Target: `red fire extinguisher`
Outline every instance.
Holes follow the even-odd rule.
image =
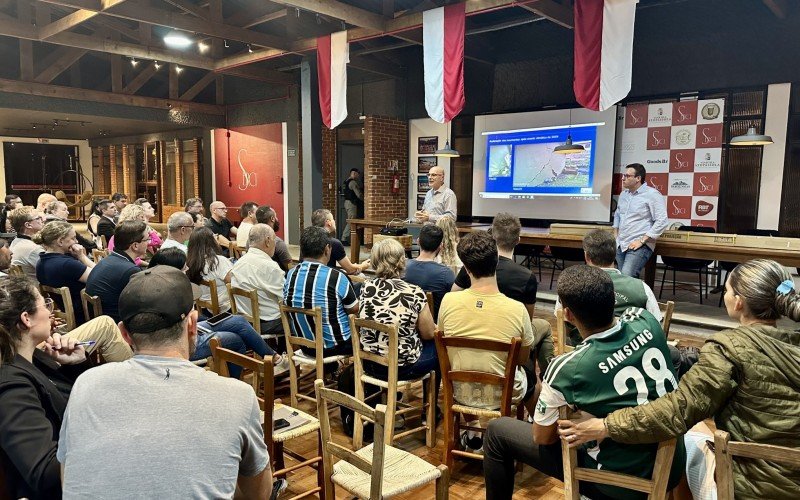
[[[400,191],[400,179],[399,177],[396,173],[393,177],[392,188],[392,192],[397,193]]]

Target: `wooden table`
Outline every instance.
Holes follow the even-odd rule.
[[[735,262],[739,263],[758,258],[774,260],[788,267],[800,267],[800,251],[796,250],[726,246],[667,241],[659,241],[656,245],[654,254],[646,266],[643,279],[652,287],[655,279],[656,255]],[[520,242],[524,244],[578,248],[582,248],[582,235],[551,234],[547,228],[523,228],[520,237]],[[351,226],[351,261],[357,262],[360,250],[360,242],[355,232],[358,227],[379,230],[387,225],[387,221],[379,221],[359,219],[348,219]],[[457,223],[459,233],[464,234],[477,230],[487,230],[492,225],[473,223]]]

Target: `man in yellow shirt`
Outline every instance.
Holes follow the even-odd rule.
[[[522,303],[509,298],[499,292],[495,274],[498,261],[496,241],[487,232],[477,231],[469,234],[460,240],[457,251],[471,282],[470,289],[444,295],[439,312],[439,329],[448,337],[452,336],[486,340],[508,341],[515,337],[521,339],[522,348],[519,354],[519,364],[524,363],[528,358],[534,338],[528,312]],[[449,352],[452,368],[459,370],[465,369],[502,375],[505,369],[506,359],[502,354],[462,348],[451,348]],[[501,387],[478,384],[456,383],[454,387],[454,398],[462,404],[490,409],[499,409]],[[534,373],[529,373],[519,366],[515,375],[512,399],[515,403],[528,399],[533,393],[536,382]]]

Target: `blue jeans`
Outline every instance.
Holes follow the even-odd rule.
[[[199,333],[195,352],[191,359],[193,361],[206,358],[211,355],[209,340],[214,337],[219,338],[224,348],[243,354],[251,350],[263,357],[276,354],[242,316],[234,315],[211,327],[205,320],[198,323],[204,327],[210,329],[212,333]],[[237,378],[241,372],[240,368],[229,363],[228,367],[232,377]]]
[[[640,273],[654,252],[648,245],[644,245],[636,250],[627,250],[623,252],[619,245],[616,249],[616,260],[618,268],[622,274],[636,278],[638,278]]]
[[[241,354],[245,354],[247,349],[240,336],[232,332],[220,331],[221,332],[204,333],[198,332],[197,341],[195,351],[189,360],[195,361],[207,358],[211,356],[210,339],[215,337],[220,340],[222,347]],[[242,370],[239,366],[229,363],[228,367],[231,377],[238,379]]]

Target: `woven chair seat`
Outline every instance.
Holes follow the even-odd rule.
[[[453,412],[463,413],[480,417],[494,418],[498,418],[502,416],[500,410],[494,410],[457,404],[453,404],[451,407]],[[513,404],[511,406],[511,414],[515,413],[517,405]]]
[[[288,406],[297,413],[299,417],[308,421],[306,423],[298,427],[282,432],[273,432],[273,442],[284,442],[316,431],[321,427],[318,419],[304,412]],[[277,404],[273,407],[276,410],[287,405]],[[261,411],[262,422],[265,412]]]
[[[316,365],[316,357],[310,357],[304,353],[300,350],[295,350],[293,358],[295,363],[298,364],[312,365]],[[336,355],[323,358],[323,364],[331,363],[345,360],[350,356],[342,355]]]
[[[388,381],[377,378],[364,374],[361,378],[362,381],[369,384],[384,388],[388,388]],[[397,383],[398,388],[413,384],[414,383],[423,381],[429,378],[430,372],[420,377],[406,380],[398,380]]]
[[[383,497],[391,497],[417,488],[428,483],[441,476],[441,470],[422,459],[410,453],[390,446],[386,446],[382,489]],[[368,499],[370,495],[371,476],[345,461],[341,460],[334,465],[332,478],[333,482],[360,498]],[[373,452],[373,445],[371,444],[355,453],[371,463]]]

